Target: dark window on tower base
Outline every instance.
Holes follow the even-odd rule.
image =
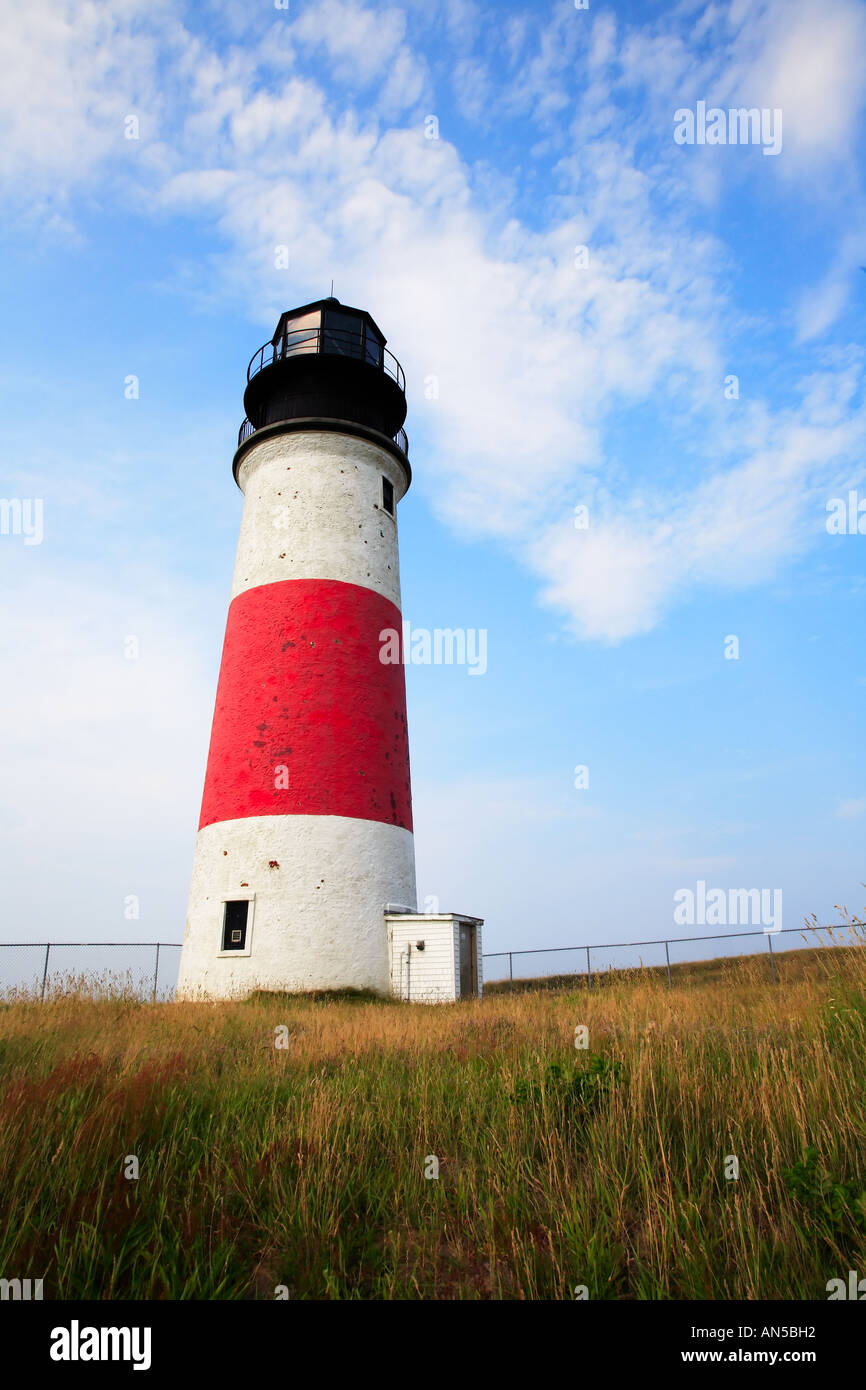
[[[382,481],[382,491],[383,507],[389,514],[394,515],[394,488],[389,479],[383,476]]]
[[[245,950],[249,904],[247,900],[226,902],[223,929],[222,951]]]

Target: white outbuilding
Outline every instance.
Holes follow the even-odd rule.
[[[388,930],[391,994],[408,1002],[440,1003],[481,996],[483,987],[482,972],[482,919],[454,913],[428,914],[404,911],[387,911],[385,915]]]

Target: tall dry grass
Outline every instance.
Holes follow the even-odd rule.
[[[129,997],[90,999],[79,990],[41,1004],[19,998],[0,1006],[0,1185],[3,1213],[0,1277],[44,1277],[46,1298],[272,1298],[280,1285],[294,1298],[571,1298],[579,1284],[595,1299],[823,1298],[828,1279],[866,1270],[864,1053],[866,1040],[866,952],[826,949],[774,987],[763,959],[726,963],[719,976],[680,988],[648,973],[608,978],[604,988],[517,993],[446,1007],[272,997],[225,1004],[142,1004]],[[577,1024],[589,1027],[589,1051],[573,1047]],[[141,1162],[137,1181],[123,1175],[130,1154]],[[430,1154],[439,1160],[439,1180],[424,1177]],[[726,1179],[726,1156],[739,1160],[739,1178]],[[277,1026],[288,1027],[288,1047],[274,1047]]]

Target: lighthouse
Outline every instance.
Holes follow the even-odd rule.
[[[480,919],[458,914],[417,912],[404,664],[382,657],[386,638],[402,633],[397,510],[410,485],[404,373],[371,315],[331,297],[288,311],[250,362],[233,473],[244,502],[213,720],[178,983],[178,997],[231,998],[258,990],[298,992],[360,989],[418,999],[448,999],[481,992]]]

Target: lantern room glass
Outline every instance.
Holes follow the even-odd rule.
[[[319,351],[319,338],[321,323],[321,310],[315,310],[295,317],[286,321],[284,336],[280,338],[276,345],[276,357],[291,356],[301,353],[315,353]]]
[[[363,340],[364,320],[358,317],[328,309],[324,317],[323,352],[361,358],[363,354]]]

